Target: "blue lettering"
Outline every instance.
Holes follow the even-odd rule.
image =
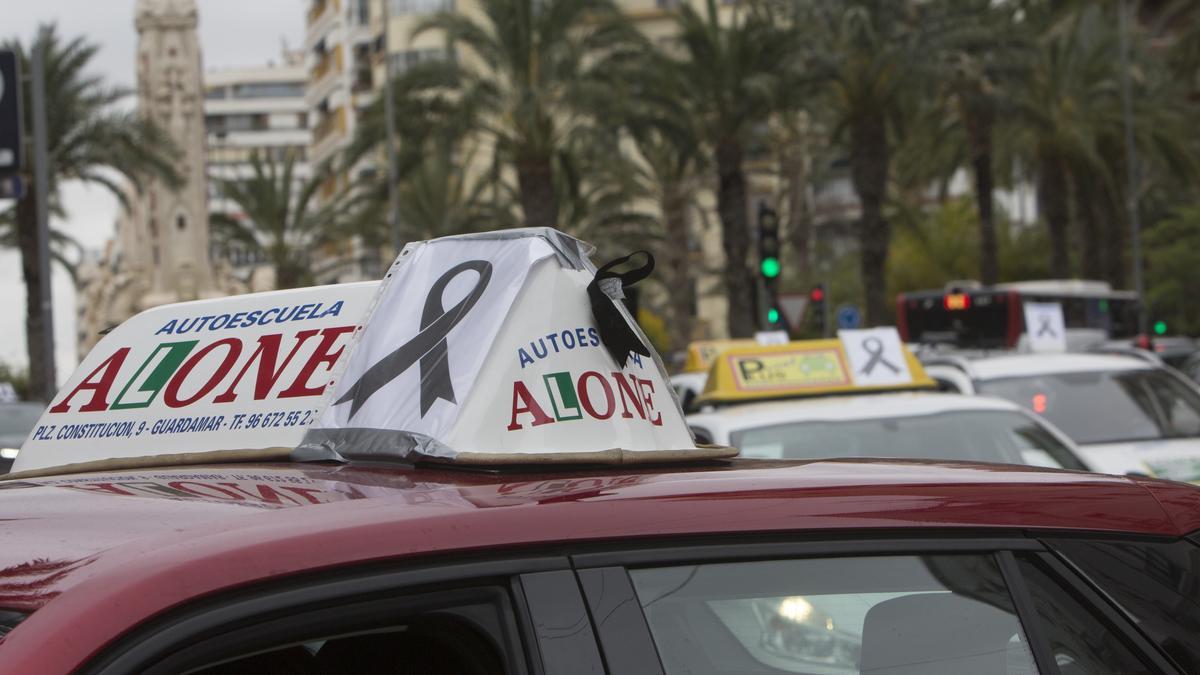
[[[270,316],[274,313],[275,314],[279,313],[279,308],[271,308],[264,311],[261,318],[257,321],[258,325],[265,325],[271,322]]]
[[[172,319],[154,334],[157,335],[165,333],[167,334],[171,334],[177,324],[177,320]]]
[[[226,314],[215,316],[209,327],[210,330],[217,330],[226,326],[230,320],[230,315]]]
[[[575,345],[575,336],[573,332],[569,330],[564,330],[561,334],[562,343],[564,349],[574,349]]]
[[[554,348],[555,353],[558,353],[559,351],[557,340],[558,335],[553,333],[547,335],[546,338],[550,340],[552,345]]]
[[[581,348],[587,345],[586,333],[583,328],[575,328],[575,334],[577,343]]]
[[[523,348],[519,348],[519,358],[520,366],[522,369],[528,364],[533,364],[534,361]]]
[[[197,331],[197,332],[201,330],[215,317],[210,315],[208,316],[200,317],[193,329]]]
[[[295,314],[297,309],[296,307],[290,307],[286,309],[279,310],[279,315],[274,319],[275,323],[283,323],[291,320]]]
[[[591,341],[591,345],[595,347],[601,344],[597,329],[593,327],[589,327],[587,331]]]
[[[334,316],[338,316],[342,308],[343,308],[344,302],[340,300],[338,300],[327,310],[317,318],[322,318],[330,315]]]
[[[293,315],[291,320],[301,320],[307,318],[314,305],[312,304],[304,304],[297,309]]]
[[[258,322],[258,320],[262,313],[262,310],[253,310],[247,314],[244,321],[242,322],[241,327],[248,327],[253,325]]]
[[[543,340],[539,338],[536,344],[531,341],[530,345],[538,359],[546,358],[548,351]],[[542,349],[538,350],[539,345]]]
[[[233,314],[227,325],[231,328],[240,327],[240,325],[243,321],[245,317],[246,312],[239,312],[234,314]]]

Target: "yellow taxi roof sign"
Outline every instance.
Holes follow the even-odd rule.
[[[871,354],[871,359],[856,370],[845,339],[825,339],[790,342],[778,345],[758,345],[731,349],[721,353],[712,364],[704,390],[697,399],[697,403],[733,403],[773,399],[935,388],[936,384],[926,373],[919,362],[906,347],[900,346],[903,363],[890,363],[883,354]],[[907,375],[884,384],[875,384],[866,376],[867,366],[892,370],[898,373],[907,371]]]
[[[743,339],[727,339],[699,340],[689,343],[687,350],[687,355],[684,367],[684,372],[707,372],[712,364],[721,353],[729,350],[753,347],[759,344],[755,339],[745,338]]]

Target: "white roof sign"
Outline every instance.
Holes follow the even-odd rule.
[[[467,235],[409,244],[381,281],[231,297],[154,308],[134,317],[100,340],[46,411],[18,456],[14,472],[110,460],[141,461],[154,456],[158,465],[230,457],[231,452],[273,449],[301,460],[425,457],[470,463],[522,463],[536,461],[611,462],[729,456],[737,452],[727,448],[696,448],[660,362],[622,304],[596,292],[588,245],[549,229]],[[601,334],[615,325],[651,356],[633,352],[620,365]],[[607,312],[602,331],[593,312]]]
[[[1067,337],[1063,309],[1060,303],[1048,303],[1024,302],[1023,309],[1028,343],[1032,352],[1062,353],[1067,351]]]
[[[219,298],[157,307],[136,315],[105,336],[94,347],[47,408],[14,462],[14,472],[117,458],[295,446],[316,417],[335,361],[345,352],[379,284],[366,282]]]

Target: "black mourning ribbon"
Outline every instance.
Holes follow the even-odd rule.
[[[1042,337],[1048,335],[1053,338],[1057,338],[1057,334],[1051,325],[1051,317],[1047,316],[1041,316],[1039,319],[1039,329],[1035,337]]]
[[[436,400],[442,399],[452,403],[456,402],[448,361],[446,336],[461,321],[477,302],[488,284],[492,273],[492,264],[484,260],[471,260],[459,264],[445,272],[431,287],[426,298],[422,314],[419,334],[369,368],[335,405],[351,401],[350,419],[354,416],[369,397],[419,361],[420,365],[420,382],[421,416],[423,417]],[[442,297],[446,287],[456,276],[467,271],[475,271],[479,276],[476,284],[464,298],[448,310],[443,308]]]
[[[867,337],[862,344],[863,348],[867,353],[870,358],[859,374],[867,375],[871,375],[877,365],[881,365],[889,369],[892,373],[897,374],[901,372],[899,368],[886,359],[883,354],[884,346],[881,340],[875,337]]]
[[[650,351],[615,304],[625,297],[624,290],[645,278],[654,270],[655,259],[648,251],[640,250],[613,260],[599,268],[593,281],[588,285],[587,289],[600,338],[606,349],[620,366],[624,367],[631,352],[650,357]],[[646,262],[638,268],[622,273],[611,271],[616,267],[626,263],[639,254],[646,256]]]

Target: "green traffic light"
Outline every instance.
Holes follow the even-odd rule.
[[[768,322],[772,324],[779,322],[779,311],[775,308],[769,308],[767,314]]]
[[[1167,325],[1165,321],[1158,321],[1154,323],[1153,330],[1156,335],[1164,335],[1167,331]]]
[[[761,264],[761,271],[764,277],[771,278],[775,278],[780,274],[781,268],[778,258],[772,257],[767,257],[762,259]]]

